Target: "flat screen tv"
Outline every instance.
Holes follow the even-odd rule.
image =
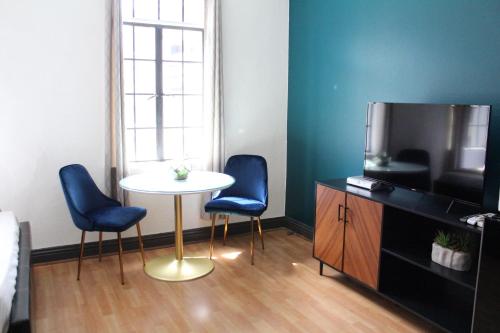
[[[455,105],[433,104],[387,103],[374,102],[368,104],[366,127],[366,139],[364,169],[364,176],[415,190],[445,195],[461,201],[481,205],[483,200],[483,192],[488,133],[491,107],[486,105]]]

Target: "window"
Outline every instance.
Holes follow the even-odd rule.
[[[489,116],[489,107],[480,106],[478,107],[473,107],[468,114],[468,118],[464,122],[463,126],[464,130],[460,132],[463,136],[463,140],[459,159],[459,168],[462,169],[478,172],[484,172],[484,162],[486,158],[486,149],[488,132]]]
[[[139,162],[150,161],[184,161],[193,166],[200,164],[203,129],[203,53],[204,0],[122,0],[122,13],[123,21],[122,32],[124,67],[125,119],[127,154],[129,161]]]
[[[466,127],[466,141],[465,146],[469,148],[484,149],[486,146],[488,128],[489,120],[489,114],[487,111],[480,108],[476,108],[470,110],[470,117],[468,120]]]

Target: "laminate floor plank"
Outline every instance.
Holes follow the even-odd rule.
[[[250,235],[229,236],[225,247],[219,239],[215,245],[215,269],[210,275],[193,281],[170,283],[151,279],[143,271],[141,258],[139,252],[129,252],[124,255],[125,286],[120,284],[118,255],[104,256],[101,263],[95,258],[85,259],[82,266],[81,281],[76,281],[76,261],[37,265],[33,267],[33,315],[35,332],[284,332],[431,332],[437,330],[422,320],[345,277],[336,271],[325,268],[325,276],[319,276],[318,262],[312,258],[312,242],[296,235],[289,235],[286,229],[274,229],[265,232],[266,250],[256,245],[255,266],[250,265],[249,249]],[[208,242],[192,244],[185,244],[185,256],[208,256]],[[146,250],[146,260],[162,255],[174,253],[174,247]]]

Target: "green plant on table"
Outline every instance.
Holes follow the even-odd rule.
[[[176,174],[176,180],[183,180],[187,179],[187,178],[189,174],[190,170],[184,166],[177,167],[179,168],[174,169],[174,171]]]

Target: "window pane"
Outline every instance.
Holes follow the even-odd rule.
[[[182,60],[182,31],[175,29],[164,29],[162,33],[162,38],[163,48],[162,53],[163,60],[178,60],[178,61]]]
[[[125,124],[126,128],[133,128],[135,119],[134,118],[134,96],[132,95],[126,95],[124,98],[124,104],[125,120]]]
[[[142,95],[137,95],[135,100],[136,104],[136,113],[135,111],[136,120],[135,127],[156,127],[156,99],[154,96]]]
[[[167,159],[182,160],[183,156],[182,157],[183,143],[183,129],[164,129],[164,158]]]
[[[203,46],[202,37],[202,31],[196,31],[184,30],[184,61],[203,61],[203,51],[202,44]]]
[[[182,65],[179,63],[167,63],[163,62],[163,92],[166,94],[178,94],[182,93]]]
[[[153,60],[156,58],[155,53],[156,55],[155,46],[155,29],[148,27],[143,27],[135,26],[135,59],[144,59]]]
[[[122,37],[123,57],[126,58],[133,58],[133,27],[129,25],[123,25],[122,33]]]
[[[184,22],[189,23],[195,24],[201,26],[204,24],[204,0],[184,0]]]
[[[155,94],[156,90],[155,73],[155,61],[135,61],[135,93],[142,93]]]
[[[121,7],[122,17],[124,20],[131,19],[133,16],[133,0],[121,0]]]
[[[191,158],[196,158],[201,156],[202,142],[202,130],[195,128],[184,128],[184,158],[188,159]]]
[[[126,158],[130,161],[134,161],[136,160],[135,151],[135,130],[131,129],[132,130],[126,130],[126,137],[125,137],[127,149]]]
[[[158,1],[156,0],[141,0],[137,1],[138,0],[134,1],[134,16],[137,18],[153,20],[157,20],[158,18]]]
[[[160,0],[160,19],[162,20],[174,22],[182,22],[182,0]]]
[[[125,60],[124,63],[124,76],[123,81],[124,79],[124,85],[125,93],[134,93],[134,86],[133,65],[133,61],[131,60]]]
[[[184,93],[191,94],[202,94],[202,80],[203,76],[202,71],[202,64],[192,63],[185,63],[184,66]]]
[[[479,119],[479,123],[485,125],[489,124],[488,123],[488,119],[489,113],[483,110],[482,110],[480,111],[479,112],[480,116]]]
[[[470,117],[469,123],[472,124],[477,124],[478,122],[478,112],[474,110],[474,111],[471,112]]]
[[[163,96],[163,123],[164,127],[181,127],[183,122],[182,107],[182,96]]]
[[[141,161],[146,160],[157,160],[156,143],[156,129],[136,129],[136,159]]]
[[[191,127],[198,127],[196,126],[202,127],[202,96],[184,96],[184,126]]]

